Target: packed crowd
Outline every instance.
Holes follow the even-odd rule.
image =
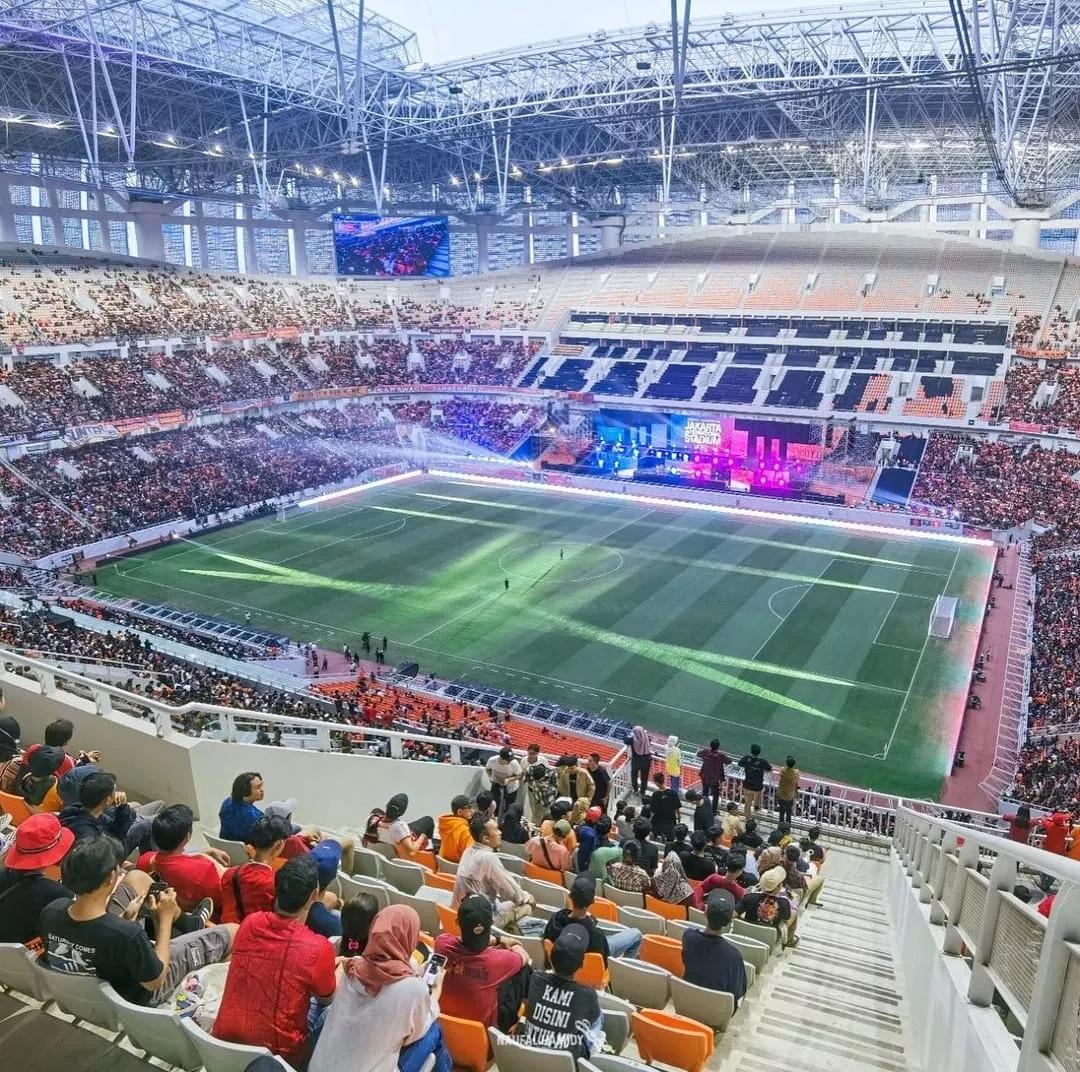
[[[127,270],[36,265],[32,268],[14,266],[0,270],[0,284],[10,292],[11,300],[0,318],[0,346],[169,337],[180,335],[300,328],[341,329],[364,328],[390,330],[404,326],[421,330],[462,330],[527,327],[538,310],[532,305],[539,292],[535,278],[509,280],[500,286],[455,284],[462,300],[400,298],[391,302],[377,285],[333,280],[303,282],[190,272],[177,269]]]
[[[179,411],[195,412],[230,402],[287,397],[296,392],[327,387],[373,387],[404,384],[513,385],[540,344],[459,338],[420,341],[416,350],[396,338],[376,337],[368,341],[314,339],[309,345],[289,341],[276,346],[261,343],[246,349],[221,345],[210,352],[194,349],[101,356],[62,366],[46,360],[20,360],[9,370],[0,370],[0,385],[13,393],[0,401],[0,434],[59,432],[74,425]]]
[[[21,484],[9,470],[4,470],[0,487],[8,508],[0,515],[0,541],[11,550],[34,557],[108,535],[127,533],[157,524],[184,519],[208,520],[223,512],[318,486],[354,478],[368,469],[397,458],[376,444],[357,439],[355,452],[346,453],[330,447],[316,434],[301,436],[285,418],[233,422],[227,429],[179,431],[142,437],[134,441],[117,440],[20,460],[15,467],[26,482]]]
[[[1033,422],[1045,427],[1075,431],[1080,428],[1080,379],[1075,366],[1053,367],[1039,369],[1036,364],[1028,365],[1016,362],[1007,376],[1007,414],[1015,420]],[[1055,393],[1051,396],[1053,400],[1036,408],[1033,404],[1035,393],[1042,382],[1049,383]],[[1013,403],[1013,383],[1019,386],[1015,407]]]
[[[246,660],[272,658],[279,654],[276,649],[258,644],[246,643],[207,633],[197,633],[188,628],[174,626],[155,618],[128,612],[107,604],[83,599],[64,599],[59,602],[63,607],[133,630],[185,644],[193,644],[201,651],[205,651],[228,658]],[[1,580],[0,587],[6,587]]]
[[[912,502],[917,506],[927,506],[957,513],[964,522],[996,529],[1008,529],[1032,520],[1051,529],[1038,540],[1042,549],[1072,545],[1080,535],[1080,486],[1071,478],[1080,466],[1078,456],[1064,450],[1051,450],[1029,442],[1014,443],[992,442],[975,437],[935,434],[929,438],[912,493]]]
[[[760,929],[771,945],[796,946],[800,921],[817,905],[827,874],[827,851],[815,826],[796,837],[788,821],[767,824],[750,793],[741,804],[682,798],[661,773],[645,769],[643,791],[615,801],[610,773],[592,757],[587,767],[568,755],[557,765],[555,797],[543,802],[527,787],[539,746],[521,758],[504,749],[486,765],[489,790],[453,797],[440,817],[413,816],[404,792],[373,809],[356,835],[295,824],[296,800],[267,801],[261,773],[238,773],[218,812],[220,838],[243,845],[247,862],[236,862],[224,848],[196,849],[193,812],[184,802],[132,803],[92,747],[72,753],[73,725],[61,719],[46,727],[42,741],[23,746],[17,719],[0,715],[0,788],[20,799],[20,816],[0,871],[0,941],[22,943],[40,954],[45,969],[99,978],[129,1002],[188,1018],[220,1040],[267,1048],[293,1066],[316,1072],[416,1072],[433,1056],[435,1072],[449,1072],[464,1056],[455,1027],[461,1020],[510,1035],[522,1046],[565,1051],[576,1059],[620,1051],[627,1038],[604,1023],[622,989],[614,967],[666,969],[697,990],[707,1023],[684,1018],[679,1027],[708,1037],[737,1013],[753,982],[750,948],[731,932],[736,918]],[[364,879],[387,858],[410,863],[431,898],[414,897],[415,884],[388,906],[385,889]],[[756,747],[740,761],[748,776],[766,765]],[[633,920],[604,895],[610,890],[637,907]],[[553,885],[528,887],[527,869]],[[631,924],[652,920],[649,936]]]
[[[1036,555],[1033,561],[1037,586],[1032,643],[1028,738],[1022,748],[1011,794],[1017,799],[1041,807],[1080,813],[1080,738],[1065,735],[1080,722],[1080,704],[1076,666],[1080,648],[1080,576],[1075,557]],[[1047,732],[1048,728],[1065,728],[1062,735]]]
[[[201,637],[190,635],[186,642],[193,647],[191,662],[167,655],[129,629],[100,631],[78,627],[70,619],[45,609],[18,611],[0,607],[0,644],[25,654],[55,662],[73,663],[85,677],[104,678],[134,695],[177,706],[200,703],[329,721],[335,719],[310,696],[261,687],[241,677],[209,668],[196,661]],[[176,715],[175,724],[179,730],[196,736],[209,731],[210,720],[200,715]]]

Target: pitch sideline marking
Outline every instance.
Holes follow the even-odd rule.
[[[928,626],[926,635],[907,689],[899,711],[891,732],[883,750],[872,758],[887,760],[899,726],[906,709],[912,689],[917,678],[920,667],[931,638]],[[942,595],[948,593],[951,582],[960,554],[960,547],[958,546]]]

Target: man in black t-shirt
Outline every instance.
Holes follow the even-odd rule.
[[[672,837],[674,828],[677,821],[681,805],[679,794],[672,789],[665,786],[665,778],[663,772],[658,772],[654,778],[657,788],[649,799],[649,805],[652,811],[652,833],[658,839],[668,840]]]
[[[682,952],[685,980],[695,985],[733,994],[736,1008],[747,989],[745,966],[739,949],[724,938],[722,933],[732,923],[735,907],[734,897],[726,890],[715,890],[709,894],[705,905],[706,929],[690,928],[684,931],[682,938]]]
[[[600,1050],[604,1042],[602,1013],[595,988],[574,982],[573,976],[582,967],[589,944],[589,935],[581,925],[573,923],[563,928],[551,952],[552,972],[534,972],[530,984],[521,1039],[526,1046],[569,1051],[576,1061]]]
[[[692,881],[702,881],[716,873],[717,867],[714,858],[706,852],[708,837],[704,831],[696,830],[690,837],[689,851],[681,850],[679,855],[688,879]]]
[[[237,925],[227,924],[172,938],[173,925],[181,914],[174,890],[168,889],[147,901],[157,940],[152,944],[141,924],[109,914],[108,906],[121,876],[121,864],[126,854],[124,846],[108,835],[77,841],[62,862],[62,881],[75,900],[62,899],[49,904],[41,913],[39,927],[47,966],[53,971],[96,977],[111,984],[125,999],[139,1005],[158,1005],[166,1001],[188,972],[228,958]]]
[[[749,820],[755,810],[761,807],[765,774],[772,769],[771,764],[761,756],[761,746],[755,743],[751,748],[749,754],[743,756],[738,762],[738,766],[744,770],[743,789],[742,793],[745,817]]]
[[[591,805],[600,807],[606,814],[609,801],[611,774],[601,763],[599,754],[595,752],[590,754],[587,763],[587,768],[593,779],[594,785],[594,791],[591,801]]]

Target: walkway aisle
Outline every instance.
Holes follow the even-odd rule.
[[[741,1010],[735,1021],[748,1014],[737,1029],[737,1036],[723,1044],[719,1072],[774,1072],[778,1069],[797,1069],[801,1072],[921,1072],[905,1055],[905,1010],[892,952],[892,931],[887,917],[885,891],[887,858],[834,848],[829,850],[827,881],[822,891],[820,907],[807,909],[799,927],[800,945],[770,962],[762,990]]]

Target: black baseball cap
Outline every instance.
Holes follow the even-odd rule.
[[[459,905],[457,918],[461,934],[462,945],[471,952],[480,952],[489,945],[493,918],[493,912],[491,904],[484,896],[472,895],[463,899]]]
[[[575,906],[581,908],[587,907],[595,901],[596,891],[596,882],[592,874],[584,873],[577,875],[574,879],[569,892],[570,899]]]
[[[590,944],[589,934],[585,927],[575,922],[564,927],[555,943],[550,956],[552,966],[557,973],[566,976],[572,976],[581,968]]]
[[[29,771],[36,777],[44,777],[54,774],[64,761],[65,753],[62,748],[55,746],[42,746],[31,752],[28,762]]]
[[[736,907],[735,900],[730,891],[721,889],[711,891],[706,901],[705,912],[707,923],[711,929],[718,930],[728,925],[731,921]]]

